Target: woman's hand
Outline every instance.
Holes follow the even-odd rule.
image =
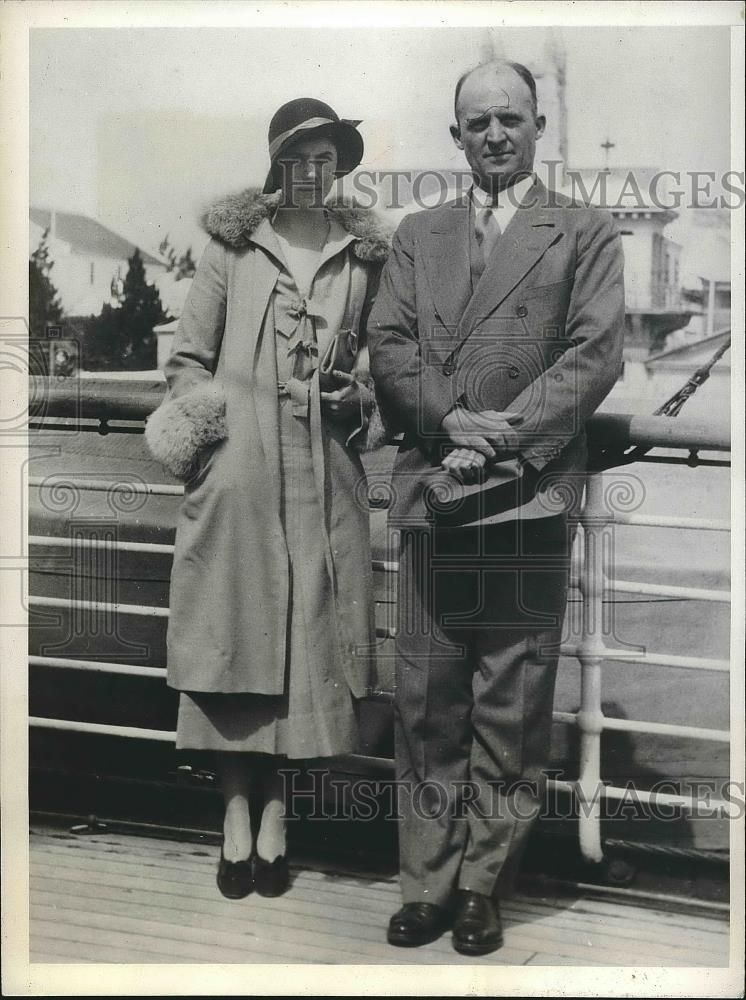
[[[339,381],[343,383],[343,387],[332,392],[321,392],[320,396],[323,409],[326,414],[334,420],[345,421],[360,414],[361,406],[365,409],[369,407],[370,395],[369,391],[357,381],[355,377],[348,373],[334,370],[332,374]]]
[[[455,449],[445,456],[441,463],[441,467],[447,472],[463,483],[473,483],[481,480],[486,463],[486,458],[482,453],[472,448],[461,447]]]

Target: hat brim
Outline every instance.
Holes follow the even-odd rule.
[[[338,157],[336,173],[337,179],[353,171],[361,162],[364,150],[363,138],[357,128],[359,121],[342,119],[338,122],[330,122],[306,128],[303,123],[290,132],[272,158],[271,165],[263,189],[264,194],[274,193],[281,186],[278,176],[277,161],[291,146],[301,138],[305,139],[310,137],[327,138],[335,145]]]

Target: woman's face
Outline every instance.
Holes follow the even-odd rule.
[[[334,182],[338,157],[335,145],[328,139],[311,137],[294,142],[277,160],[282,192],[282,203],[287,206],[308,207],[320,207],[329,193]]]

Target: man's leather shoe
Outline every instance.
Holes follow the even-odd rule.
[[[435,941],[447,929],[449,914],[444,908],[427,902],[415,902],[406,904],[392,916],[389,923],[387,939],[390,944],[402,947],[416,947]]]
[[[468,955],[481,955],[497,950],[504,943],[498,903],[490,897],[470,890],[459,890],[456,906],[452,943],[457,952]]]

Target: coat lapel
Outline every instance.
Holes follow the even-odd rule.
[[[455,333],[471,295],[471,281],[469,251],[469,230],[470,216],[468,199],[464,198],[457,203],[445,206],[437,214],[425,239],[424,259],[432,296],[436,310],[451,334]]]
[[[560,237],[563,231],[558,224],[557,213],[546,208],[543,187],[538,183],[529,194],[533,201],[519,207],[499,241],[474,293],[464,311],[459,324],[458,335],[459,339],[469,335],[474,328],[492,313],[541,258],[549,247]]]

